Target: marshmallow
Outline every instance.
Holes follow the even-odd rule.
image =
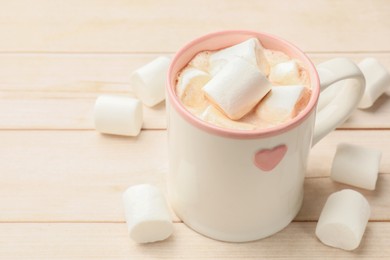
[[[211,53],[211,51],[202,51],[198,53],[197,53],[188,64],[188,66],[198,69],[202,71],[207,72],[209,71],[209,61]]]
[[[218,126],[231,129],[244,130],[253,130],[256,128],[254,125],[246,123],[239,122],[231,120],[224,115],[217,109],[210,105],[205,110],[201,115],[200,118],[203,120]]]
[[[381,157],[381,152],[379,151],[359,146],[344,143],[338,145],[336,153],[333,160],[331,172],[331,178],[335,181],[370,190],[374,190],[376,185],[379,169],[379,165]]]
[[[269,80],[273,83],[275,83],[283,85],[298,84],[301,82],[300,77],[300,72],[299,67],[296,61],[294,60],[290,60],[290,61],[279,63],[272,67],[271,68],[269,76]]]
[[[274,124],[280,123],[285,121],[296,116],[301,110],[305,108],[310,98],[310,90],[300,85],[292,85],[288,86],[276,86],[272,87],[271,91],[259,104],[256,109],[256,114],[264,121],[269,123]]]
[[[290,60],[290,57],[284,53],[279,51],[267,49],[264,49],[264,53],[270,67],[272,67],[278,64],[279,63],[286,62]]]
[[[187,67],[180,73],[176,87],[176,91],[178,96],[182,101],[185,105],[193,107],[201,106],[205,101],[205,97],[202,88],[210,79],[210,75],[207,73],[198,69],[190,67]]]
[[[170,63],[170,59],[166,57],[158,57],[158,58],[138,69],[131,74],[130,80],[130,84],[134,92],[139,99],[141,99],[144,104],[151,107],[159,103],[165,99],[165,91],[166,77]]]
[[[137,136],[140,132],[143,120],[142,111],[142,106],[141,102],[137,99],[129,97],[107,95],[103,95],[98,97],[95,104],[94,113],[94,117],[95,129],[101,133],[121,135],[128,136]]]
[[[379,63],[376,59],[372,58],[366,58],[359,63],[358,66],[362,72],[366,80],[366,87],[362,98],[358,106],[360,108],[368,108],[372,106],[379,96],[386,92],[386,90],[390,90],[390,74],[384,66]]]
[[[148,184],[142,184],[140,185],[132,186],[125,191],[123,195],[124,206],[127,225],[130,237],[137,243],[146,243],[164,240],[172,234],[173,228],[172,219],[166,202],[163,195],[160,190],[153,186]]]
[[[235,58],[223,67],[216,76],[213,77],[203,88],[207,98],[224,112],[230,119],[237,120],[244,116],[246,114],[268,93],[271,88],[271,85],[263,73],[261,73],[258,68],[241,58]]]
[[[358,192],[348,189],[333,193],[329,196],[319,218],[315,233],[321,242],[329,246],[347,250],[355,250],[359,245],[365,230],[370,214],[370,207],[365,197]]]
[[[257,38],[251,38],[247,40],[238,44],[218,51],[210,55],[209,62],[209,70],[210,74],[214,76],[229,62],[235,58],[240,57],[246,60],[254,65],[258,66],[261,71],[266,75],[270,74],[269,73],[269,65],[264,53],[264,49],[263,47]]]

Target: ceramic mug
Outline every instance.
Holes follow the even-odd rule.
[[[168,73],[167,94],[169,170],[167,178],[169,201],[177,215],[187,225],[196,231],[208,237],[223,241],[240,242],[255,240],[274,234],[288,225],[300,210],[303,198],[303,186],[307,162],[310,148],[328,133],[344,122],[357,106],[363,94],[365,86],[365,79],[358,67],[348,59],[338,58],[323,63],[315,67],[308,57],[299,49],[287,41],[265,33],[250,31],[223,31],[206,35],[190,42],[177,52],[173,59]],[[182,104],[175,94],[175,86],[177,74],[198,52],[206,50],[216,50],[237,44],[251,37],[257,37],[265,48],[281,51],[293,58],[299,59],[309,72],[312,92],[309,103],[299,115],[285,123],[274,127],[260,130],[233,130],[218,127],[203,121],[190,113]],[[320,94],[325,88],[337,82],[338,95],[322,103],[320,111],[316,109]]]

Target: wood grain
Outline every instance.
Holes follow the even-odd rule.
[[[129,76],[132,71],[158,56],[159,54],[74,54],[0,54],[0,111],[4,111],[0,116],[0,129],[94,129],[92,114],[95,98],[103,94],[110,94],[134,96],[128,81]],[[390,128],[390,107],[389,96],[383,95],[370,109],[356,110],[352,116],[339,128]],[[155,107],[151,108],[144,106],[144,129],[166,129],[165,107],[163,103]],[[390,70],[390,53],[371,53],[359,54],[341,53],[332,55],[322,54],[310,54],[311,58],[317,63],[335,57],[345,56],[357,62],[366,57],[371,56],[376,58]]]
[[[0,131],[1,144],[0,149],[0,163],[2,171],[2,187],[0,191],[0,221],[94,221],[124,221],[121,196],[124,190],[129,186],[141,183],[151,183],[165,190],[165,175],[168,170],[166,150],[167,146],[166,131],[144,131],[136,138],[101,135],[93,131]],[[376,192],[362,192],[369,198],[372,208],[372,220],[390,220],[390,196],[388,186],[390,182],[390,131],[335,131],[319,143],[312,151],[309,163],[305,189],[306,193],[304,206],[297,220],[302,221],[317,220],[321,208],[328,195],[337,190],[350,187],[333,183],[328,177],[332,160],[337,144],[340,140],[381,150],[383,154],[380,166],[380,176]]]
[[[289,40],[307,51],[390,51],[390,38],[383,36],[390,26],[388,16],[390,8],[386,0],[363,0],[356,4],[354,0],[336,1],[308,1],[286,5],[284,0],[270,1],[228,1],[218,0],[211,4],[206,0],[198,1],[194,5],[180,0],[168,1],[131,1],[115,0],[108,3],[104,0],[70,0],[65,2],[60,0],[34,0],[34,6],[22,0],[14,0],[3,4],[0,13],[0,33],[2,37],[0,44],[0,51],[9,52],[43,51],[48,52],[172,52],[192,39],[208,32],[230,29],[247,29],[271,32]]]
[[[105,54],[95,54],[79,53],[75,54],[41,53],[0,53],[0,91],[44,92],[42,94],[65,93],[83,94],[94,93],[118,92],[121,93],[132,91],[128,83],[131,72],[149,62],[155,58],[162,55],[169,57],[173,57],[173,52],[169,53],[154,53],[150,54],[146,53],[122,54],[109,53]],[[368,57],[375,58],[390,70],[390,52],[379,53],[375,52],[353,53],[347,51],[336,53],[316,53],[308,52],[308,54],[315,64],[337,57],[346,57],[356,62]]]
[[[249,0],[245,1],[204,0],[196,1],[162,0],[129,1],[121,0],[40,0],[32,1],[3,1],[0,10],[0,153],[0,259],[259,259],[390,259],[390,225],[390,98],[384,95],[369,109],[356,111],[349,120],[313,148],[309,159],[303,207],[293,223],[272,237],[251,243],[224,243],[206,238],[188,228],[175,216],[174,235],[166,241],[147,245],[137,245],[128,238],[124,219],[121,195],[128,186],[146,182],[156,185],[165,191],[164,175],[167,171],[165,103],[153,108],[144,107],[144,129],[138,137],[131,138],[103,135],[93,131],[92,115],[95,98],[102,94],[134,95],[128,82],[132,71],[160,55],[171,56],[183,45],[196,37],[218,30],[245,29],[269,32],[289,40],[306,52],[316,64],[334,57],[347,57],[357,62],[366,57],[375,57],[390,71],[390,6],[387,0],[322,0],[286,2],[282,0],[268,1]],[[360,247],[352,253],[324,246],[314,236],[315,225],[322,207],[330,193],[349,187],[329,180],[331,162],[337,145],[341,141],[378,149],[383,152],[376,191],[357,190],[367,198],[371,206],[372,214]]]
[[[22,92],[4,94],[0,101],[0,110],[4,112],[0,114],[0,129],[46,129],[59,130],[63,129],[74,130],[94,130],[93,117],[93,112],[95,100],[99,93],[89,92],[78,94],[63,92],[50,93],[40,92],[36,93]],[[366,129],[370,128],[377,129],[389,129],[390,127],[390,97],[383,94],[371,108],[362,110],[358,108],[346,122],[339,127],[339,129]],[[165,101],[152,108],[143,105],[144,122],[143,129],[166,129],[166,121]],[[111,93],[107,92],[106,94],[123,95],[135,97],[132,93]]]
[[[112,260],[121,259],[221,259],[225,258],[234,259],[353,259],[388,259],[390,255],[388,244],[390,237],[390,223],[369,223],[359,248],[350,252],[328,247],[322,244],[314,235],[316,223],[292,223],[285,229],[271,237],[258,241],[246,243],[227,243],[209,239],[191,230],[183,224],[179,223],[174,224],[174,233],[167,241],[143,245],[136,244],[128,238],[126,227],[124,223],[55,223],[16,223],[12,224],[4,223],[0,225],[0,255],[5,259],[108,259]]]
[[[96,94],[91,97],[76,98],[73,94],[73,98],[65,95],[67,94],[59,93],[55,95],[32,95],[28,93],[19,93],[16,95],[7,95],[7,98],[0,99],[0,111],[4,111],[0,115],[0,129],[24,129],[29,130],[33,129],[37,130],[41,129],[48,130],[95,130],[93,114],[95,102],[97,95]],[[162,102],[154,107],[143,106],[143,129],[166,129],[165,102]],[[132,93],[122,93],[121,96],[135,97]]]

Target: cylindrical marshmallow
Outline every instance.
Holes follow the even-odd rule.
[[[129,97],[108,95],[102,95],[97,98],[94,109],[94,121],[96,130],[102,133],[129,136],[137,136],[140,132],[143,120],[142,111],[142,103],[137,99]]]
[[[167,74],[170,63],[170,59],[166,57],[159,57],[154,60],[133,72],[130,78],[130,84],[137,97],[142,100],[144,104],[151,107],[159,103],[165,99],[165,87]]]
[[[146,243],[164,240],[172,234],[173,230],[172,218],[166,201],[161,191],[157,188],[149,184],[141,184],[130,187],[124,192],[123,197],[126,221],[129,233],[131,239],[138,243]]]
[[[377,60],[373,58],[366,58],[359,63],[358,66],[364,75],[366,82],[366,87],[362,98],[359,104],[358,108],[367,108],[371,107],[374,103],[381,95],[387,91],[390,93],[390,74],[388,70]]]
[[[283,52],[269,49],[265,49],[264,52],[266,58],[270,67],[272,67],[280,63],[289,61],[291,59],[288,55]]]
[[[178,81],[176,87],[176,91],[179,98],[180,98],[184,105],[194,107],[198,107],[205,103],[206,99],[202,90],[202,88],[211,78],[209,74],[201,70],[192,67],[188,67],[181,71],[178,77]]]
[[[224,128],[242,130],[253,130],[257,127],[254,125],[247,123],[240,122],[234,121],[228,118],[217,109],[211,105],[209,105],[201,115],[200,118],[210,123]]]
[[[269,75],[269,66],[268,61],[265,55],[263,47],[257,38],[251,38],[247,40],[235,45],[220,50],[210,55],[209,62],[209,68],[210,74],[214,76],[229,62],[235,58],[240,57],[252,64],[259,67],[259,68],[265,75]]]
[[[223,67],[203,88],[207,98],[215,105],[219,107],[230,119],[237,120],[247,114],[271,89],[271,85],[263,73],[254,65],[241,58],[235,58]]]
[[[269,80],[273,83],[277,83],[283,85],[287,85],[298,84],[301,82],[300,77],[300,72],[299,67],[296,61],[294,60],[289,60],[291,61],[284,62],[277,64],[271,68],[269,76]]]
[[[276,86],[272,87],[270,93],[261,101],[256,109],[256,113],[258,117],[266,122],[273,124],[284,122],[288,119],[292,118],[298,114],[307,104],[310,98],[310,90],[305,87],[301,85],[290,85],[288,86]]]
[[[377,182],[379,167],[381,156],[381,151],[376,150],[354,145],[343,143],[338,145],[333,161],[331,172],[331,179],[335,181],[365,189],[374,190]]]
[[[348,189],[333,193],[329,196],[319,218],[315,233],[321,242],[329,246],[347,250],[354,250],[359,246],[370,216],[370,207],[365,197],[358,192]]]

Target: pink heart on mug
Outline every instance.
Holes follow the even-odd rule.
[[[285,154],[287,151],[287,146],[285,145],[280,145],[270,149],[264,149],[259,151],[255,153],[254,158],[254,164],[260,169],[264,171],[270,171],[276,167],[283,158]]]

